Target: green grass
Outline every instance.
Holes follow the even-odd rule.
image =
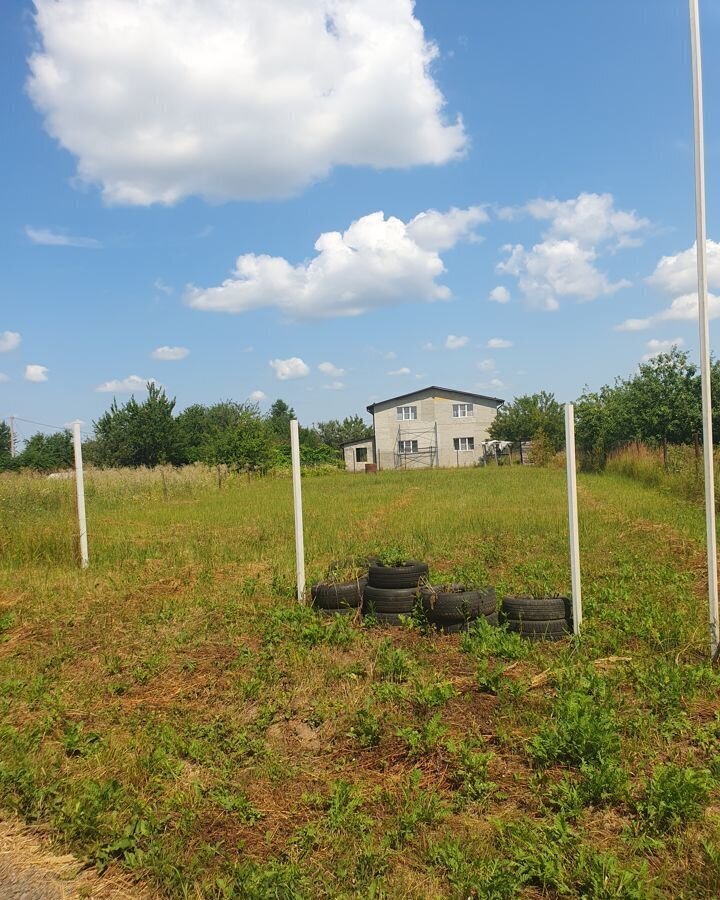
[[[582,638],[540,646],[481,623],[462,636],[433,636],[417,625],[385,630],[323,619],[296,603],[291,485],[287,477],[216,480],[211,470],[90,473],[86,479],[91,568],[82,573],[75,563],[74,483],[21,476],[0,477],[0,810],[43,825],[57,840],[102,869],[121,866],[165,898],[451,898],[484,897],[700,898],[720,895],[720,817],[716,803],[720,773],[720,677],[708,666],[702,511],[697,505],[616,474],[581,476],[579,485],[585,626]],[[503,593],[569,594],[565,485],[561,470],[492,467],[482,470],[381,473],[376,477],[326,474],[303,480],[308,574],[319,578],[332,560],[357,558],[392,547],[428,562],[437,578],[481,572]]]

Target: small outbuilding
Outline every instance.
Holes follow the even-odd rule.
[[[364,472],[367,465],[374,466],[376,461],[375,450],[375,442],[373,437],[344,443],[342,446],[346,470],[353,472]]]

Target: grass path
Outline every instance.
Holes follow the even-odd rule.
[[[581,477],[580,518],[586,621],[582,642],[527,646],[500,631],[477,629],[468,636],[424,636],[417,628],[381,630],[322,620],[293,602],[292,514],[289,481],[232,479],[219,491],[210,474],[199,471],[166,474],[167,498],[159,477],[144,473],[93,475],[88,499],[92,568],[83,574],[72,565],[72,485],[0,479],[0,581],[0,808],[50,830],[58,841],[111,875],[127,869],[160,897],[322,898],[709,897],[720,895],[720,812],[716,801],[720,771],[720,679],[707,665],[702,510],[614,477]],[[399,544],[449,578],[464,564],[503,592],[567,593],[569,586],[564,478],[559,470],[499,469],[306,478],[304,487],[309,572],[318,574],[331,559]]]

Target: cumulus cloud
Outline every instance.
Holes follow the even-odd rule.
[[[25,366],[24,376],[25,380],[35,383],[39,383],[46,382],[48,379],[47,374],[48,370],[45,366],[34,364],[30,364]]]
[[[679,348],[683,347],[685,342],[683,338],[679,337],[671,340],[651,339],[646,343],[647,351],[642,357],[642,361],[646,362],[663,353],[667,353],[675,347]]]
[[[445,342],[445,348],[451,350],[462,348],[467,345],[469,341],[469,337],[463,336],[448,335]]]
[[[266,198],[289,195],[340,165],[398,168],[422,164],[440,165],[464,154],[466,140],[462,120],[446,121],[444,99],[430,72],[439,49],[426,38],[409,0],[245,0],[241,3],[222,0],[157,0],[35,0],[35,19],[40,45],[30,58],[29,93],[50,134],[77,159],[78,179],[101,186],[106,202],[140,205],[173,203],[193,193],[213,200]]]
[[[343,382],[336,380],[322,386],[326,389],[333,390],[342,390],[345,386]]]
[[[635,331],[644,330],[666,321],[697,321],[698,313],[697,274],[697,253],[695,244],[688,249],[679,253],[661,258],[652,274],[646,279],[646,283],[673,299],[668,307],[644,319],[636,318],[627,319],[614,328],[619,331]],[[720,291],[720,242],[707,240],[707,269],[709,290]],[[708,314],[711,319],[720,318],[720,295],[708,292]]]
[[[493,378],[490,382],[491,386],[498,388],[502,388],[506,386],[504,383],[501,379],[497,378]]]
[[[159,291],[168,296],[172,295],[174,290],[171,286],[165,283],[163,279],[157,278],[153,283],[154,288]]]
[[[307,376],[310,371],[309,367],[301,358],[295,357],[284,359],[279,359],[271,360],[269,364],[275,372],[276,376],[279,380],[289,380]]]
[[[498,273],[513,275],[518,279],[518,286],[531,306],[547,311],[558,310],[562,298],[573,297],[581,301],[588,301],[613,294],[631,284],[626,278],[613,282],[595,264],[602,255],[641,243],[642,234],[650,222],[633,212],[615,209],[613,195],[584,193],[568,201],[539,199],[532,201],[517,211],[517,215],[526,214],[537,220],[550,222],[542,240],[528,250],[523,244],[509,245],[503,248],[508,257],[497,266]]]
[[[151,356],[154,359],[164,361],[175,361],[185,359],[189,354],[189,349],[184,347],[178,346],[173,347],[169,346],[161,346],[152,351]]]
[[[318,254],[309,261],[294,265],[284,258],[250,253],[237,258],[233,275],[215,288],[188,287],[186,294],[186,303],[197,309],[230,313],[241,313],[265,307],[276,307],[293,318],[310,318],[356,316],[374,309],[414,301],[449,300],[451,291],[436,281],[446,271],[440,252],[448,247],[449,233],[457,241],[471,237],[475,220],[471,217],[458,224],[458,209],[444,214],[430,211],[434,225],[417,230],[418,216],[407,223],[378,211],[354,221],[345,232],[322,233],[314,245]],[[439,222],[445,215],[452,221],[444,231]]]
[[[9,352],[17,348],[21,342],[21,336],[19,333],[11,331],[0,332],[0,352]]]
[[[97,249],[102,246],[101,242],[93,238],[74,236],[47,228],[35,228],[31,226],[26,226],[25,231],[26,235],[32,243],[45,246],[58,246],[88,249]]]
[[[489,222],[489,216],[483,207],[473,206],[466,209],[451,208],[447,213],[430,210],[420,213],[408,223],[407,230],[413,241],[422,249],[437,251],[450,249],[461,239],[466,238],[472,242],[481,240],[474,232],[475,226]]]
[[[501,304],[509,303],[511,297],[510,293],[506,287],[502,286],[498,286],[489,292],[488,298],[491,302],[495,302]]]
[[[318,370],[326,375],[334,377],[340,377],[345,374],[345,370],[336,366],[330,362],[324,362],[318,365]]]
[[[488,341],[486,346],[490,349],[505,349],[509,348],[513,346],[513,342],[509,340],[501,338],[492,338],[488,340]]]
[[[249,395],[249,399],[253,402],[259,402],[263,401],[267,399],[267,395],[261,390],[255,390]]]
[[[157,384],[154,378],[146,378],[135,375],[131,375],[123,379],[115,379],[109,380],[99,385],[95,388],[96,392],[105,393],[128,393],[143,392],[147,391],[147,383]]]
[[[477,367],[482,371],[494,371],[496,367],[495,361],[489,357],[485,359],[481,360],[477,363]]]
[[[403,376],[411,374],[411,370],[407,367],[402,367],[388,372],[387,373],[388,376]]]

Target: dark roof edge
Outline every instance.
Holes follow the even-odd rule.
[[[373,434],[372,436],[365,438],[358,439],[341,443],[339,447],[343,447],[350,446],[356,444],[371,442],[375,439]]]
[[[504,404],[505,400],[495,397],[474,392],[443,387],[434,385],[419,389],[385,399],[369,405],[366,408],[368,412],[373,413],[375,406],[394,401],[401,400],[419,393],[423,393],[429,391],[443,391],[449,393],[461,394],[486,400],[490,400],[500,405]]]

